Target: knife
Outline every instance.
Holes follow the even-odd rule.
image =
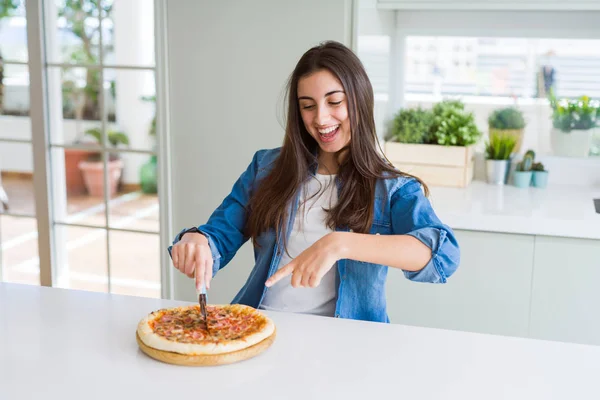
[[[200,309],[201,315],[203,319],[205,325],[208,331],[207,317],[206,308],[206,288],[204,283],[203,283],[200,289],[196,289],[196,295],[197,293]]]
[[[206,292],[205,285],[203,284],[200,290],[197,291],[201,314],[205,324],[207,324],[206,302]]]

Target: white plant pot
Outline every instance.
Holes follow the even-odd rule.
[[[487,182],[491,184],[500,185],[504,185],[507,179],[509,168],[509,160],[486,160],[486,168]]]
[[[585,130],[573,130],[567,133],[556,128],[552,128],[551,133],[551,143],[554,154],[558,156],[575,157],[587,157],[589,154],[593,135],[596,128]]]

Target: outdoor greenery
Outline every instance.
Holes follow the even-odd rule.
[[[81,40],[81,44],[71,50],[67,61],[77,64],[98,65],[99,61],[100,50],[99,45],[99,38],[100,28],[99,24],[90,23],[90,21],[97,21],[101,14],[103,19],[111,19],[113,7],[112,2],[97,0],[63,0],[63,5],[58,8],[58,16],[64,18],[66,22],[66,28],[72,32],[77,38]],[[67,101],[63,101],[65,114],[72,114],[77,111],[72,107],[68,107],[71,103],[67,100],[79,95],[83,97],[81,103],[83,119],[97,120],[101,118],[100,111],[99,94],[103,87],[100,77],[100,69],[86,69],[85,75],[85,85],[82,89],[77,83],[70,70],[63,71],[63,94]],[[102,50],[105,55],[112,50],[109,46],[104,45]]]
[[[116,147],[120,144],[129,145],[129,139],[127,135],[123,132],[118,131],[110,130],[107,134],[108,141],[111,146]],[[102,144],[102,136],[100,128],[93,128],[85,131],[85,134],[91,136],[96,140],[98,144]]]
[[[65,28],[81,42],[74,46],[68,47],[64,44],[62,50],[65,62],[82,65],[99,65],[100,50],[99,35],[100,26],[97,22],[101,15],[104,21],[112,19],[113,1],[101,0],[61,0],[57,5],[57,16],[65,20]],[[100,110],[100,91],[103,87],[100,77],[100,69],[86,69],[83,76],[77,76],[81,70],[73,69],[64,69],[62,73],[63,83],[63,113],[65,118],[80,118],[88,120],[97,120],[101,119]],[[23,0],[0,0],[0,19],[13,16],[23,4]],[[113,50],[112,45],[104,43],[102,51],[104,57]],[[109,115],[109,121],[114,121],[114,116]],[[2,84],[0,80],[0,99],[2,92]],[[114,83],[111,83],[112,92],[114,95]],[[113,24],[104,24],[109,26]]]
[[[3,18],[12,16],[13,14],[18,8],[21,4],[23,0],[0,0],[0,20]]]
[[[0,22],[4,18],[13,16],[16,11],[21,4],[21,0],[0,0]],[[4,100],[3,102],[4,94],[4,66],[1,48],[0,46],[0,114],[2,114],[4,110]]]
[[[127,134],[121,131],[109,130],[107,133],[107,137],[108,143],[106,144],[115,148],[122,144],[123,145],[129,145],[129,138]],[[85,135],[89,136],[93,138],[96,144],[101,145],[102,143],[102,133],[100,128],[92,128],[85,131]],[[101,153],[97,153],[95,154],[91,154],[88,160],[91,161],[101,161]],[[120,153],[110,153],[109,160],[115,160],[120,158]]]

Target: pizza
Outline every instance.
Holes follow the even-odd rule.
[[[274,335],[275,326],[271,319],[254,308],[240,304],[226,305],[206,305],[207,319],[205,324],[200,312],[200,306],[196,305],[177,307],[154,311],[140,321],[137,328],[137,335],[143,344],[153,349],[192,356],[215,355],[230,353],[245,349],[255,345]]]

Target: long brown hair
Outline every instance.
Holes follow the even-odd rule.
[[[301,118],[297,90],[300,79],[320,70],[328,70],[340,81],[346,94],[351,135],[350,144],[337,154],[339,164],[338,175],[341,185],[337,204],[328,212],[327,225],[332,229],[343,226],[356,232],[369,233],[372,224],[375,198],[376,179],[410,175],[398,171],[379,151],[379,144],[374,123],[374,97],[371,83],[361,62],[351,50],[338,42],[328,41],[309,49],[298,62],[288,82],[287,90],[288,96],[287,120],[284,143],[271,171],[256,189],[249,202],[246,234],[254,240],[263,232],[273,228],[279,235],[280,229],[286,230],[287,208],[297,192],[309,176],[311,166],[316,165],[319,147],[315,139],[308,133]],[[427,195],[428,190],[425,184],[419,179]]]

